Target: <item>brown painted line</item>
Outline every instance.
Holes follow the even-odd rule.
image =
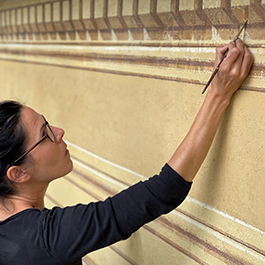
[[[0,58],[0,60],[5,61],[11,61],[21,63],[35,64],[38,65],[59,67],[63,68],[80,70],[84,70],[109,74],[115,74],[120,75],[131,76],[157,79],[162,80],[179,82],[184,83],[188,83],[200,85],[205,85],[206,82],[201,82],[197,80],[191,79],[186,79],[168,76],[151,75],[147,74],[129,72],[105,69],[101,69],[90,67],[82,67],[66,65],[61,65],[53,63],[36,62],[26,61],[27,60],[12,59]]]
[[[117,47],[123,46],[146,47],[171,47],[169,48],[178,47],[190,47],[194,48],[195,47],[197,48],[208,47],[212,48],[217,46],[216,44],[212,44],[208,43],[207,44],[201,43],[203,44],[193,43],[179,43],[174,42],[170,43],[168,42],[152,41],[152,43],[139,41],[137,40],[129,42],[130,41],[74,41],[49,41],[51,40],[43,41],[44,40],[38,41],[30,41],[32,40],[26,41],[22,40],[20,41],[0,40],[0,43],[10,45],[14,44],[18,44],[27,45],[27,44],[34,45],[51,45],[55,46],[59,45],[72,46],[72,45],[79,46],[119,46]],[[258,48],[264,48],[263,44],[259,44]],[[20,33],[15,34],[18,35],[22,33]],[[41,33],[35,33],[38,34],[43,34]],[[8,35],[13,35],[11,34],[5,34]],[[43,33],[46,34],[48,33]],[[251,47],[253,46],[248,46]]]
[[[102,198],[100,197],[95,193],[90,190],[87,189],[82,186],[74,181],[69,177],[67,177],[63,178],[81,190],[90,196],[94,198],[98,201],[102,201]]]
[[[177,59],[165,58],[166,57],[159,58],[152,56],[145,57],[139,56],[117,55],[109,55],[94,53],[93,52],[81,54],[70,54],[67,52],[47,52],[45,51],[41,52],[37,52],[31,51],[29,52],[23,53],[23,55],[36,56],[56,57],[69,59],[82,61],[83,62],[85,58],[88,61],[104,61],[108,62],[113,61],[113,62],[122,64],[126,63],[131,64],[144,65],[156,67],[173,68],[187,69],[200,70],[207,68],[210,70],[213,69],[214,61],[201,61],[180,59],[176,58]],[[254,64],[251,71],[251,76],[260,76],[260,71],[263,71],[265,68],[263,64]],[[21,55],[21,50],[11,51],[4,49],[0,49],[0,53],[16,55]],[[206,83],[198,81],[199,83],[204,85]]]
[[[115,190],[115,191],[107,186],[103,184],[101,184],[93,179],[89,174],[85,174],[74,168],[73,171],[75,173],[80,177],[91,183],[96,186],[100,189],[103,190],[112,196],[114,196],[119,191]],[[80,160],[78,160],[82,163],[88,166],[101,173],[106,175],[113,180],[124,185],[128,187],[134,184],[136,183],[129,183],[119,179],[109,174],[108,174],[101,170],[95,167],[93,167],[86,163]],[[96,195],[93,196],[98,200],[101,200],[99,199],[101,198]],[[69,182],[70,180],[71,182],[71,177],[69,177]],[[71,157],[73,157],[72,154]],[[68,177],[66,177],[67,178],[68,180]]]
[[[89,257],[88,256],[84,256],[82,259],[82,260],[85,264],[86,265],[100,265],[97,263]]]
[[[247,248],[252,250],[252,251],[257,253],[264,257],[265,257],[265,251],[260,249],[253,245],[248,243],[245,243],[244,241],[237,238],[227,233],[222,230],[217,228],[212,225],[209,224],[187,212],[182,210],[179,208],[177,208],[176,211],[177,211],[191,219],[209,228],[214,230],[228,238]]]
[[[173,48],[177,47],[180,48],[187,48],[185,47],[192,48],[216,48],[220,44],[208,43],[201,43],[203,44],[193,43],[166,42],[152,41],[152,43],[147,41],[143,42],[137,40],[129,42],[130,41],[86,41],[88,40],[80,41],[56,41],[58,40],[53,41],[49,40],[45,41],[45,40],[38,41],[38,40],[34,41],[30,40],[28,41],[20,40],[22,41],[13,40],[15,41],[9,40],[0,40],[1,44],[11,45],[15,44],[24,45],[36,45],[41,46],[39,45],[48,46],[46,45],[59,46],[63,45],[66,46],[83,46],[92,47],[96,46],[101,47],[120,47],[124,46],[133,47],[151,47]],[[255,45],[251,44],[247,46],[250,48],[265,48],[263,44],[259,44]],[[41,34],[40,32],[36,34]]]
[[[163,241],[169,245],[176,249],[180,252],[184,254],[201,265],[207,265],[209,264],[201,260],[196,256],[189,252],[185,249],[181,247],[176,243],[172,241],[165,236],[158,232],[154,229],[147,225],[146,225],[142,228],[144,228],[152,234],[156,236]],[[182,230],[187,234],[184,230],[180,228],[180,230]],[[172,232],[175,233],[176,233],[176,230]],[[188,235],[189,240],[191,239]],[[159,219],[160,218],[156,219],[159,220]],[[197,241],[196,243],[198,243]]]
[[[217,258],[229,260],[228,264],[232,264],[229,262],[233,262],[235,264],[250,265],[252,264],[247,263],[232,255],[224,252],[215,247],[201,239],[186,231],[180,227],[175,224],[171,222],[165,217],[162,216],[156,220],[158,220],[162,223],[176,232],[176,231],[184,236],[189,238],[189,240],[192,240],[214,253]],[[246,248],[251,250],[263,256],[263,251],[232,236],[213,226],[205,223],[199,219],[193,216],[182,211],[178,208],[174,209],[179,212],[209,228],[236,242],[237,243],[242,245]],[[93,193],[87,189],[82,186],[78,184],[69,177],[67,177],[67,180],[74,185],[79,188],[93,197]],[[174,247],[174,243],[167,238],[161,235],[155,231],[150,231],[155,235],[162,239],[168,244]],[[102,200],[98,195],[94,195],[95,200]],[[93,181],[94,184],[100,188],[102,188],[102,185],[97,183]],[[148,230],[153,230],[146,225],[143,227]],[[110,192],[111,197],[117,193]],[[108,191],[108,188],[104,187],[103,186],[103,190]],[[82,177],[85,174],[81,174]],[[78,172],[74,172],[78,174]]]
[[[114,245],[110,245],[112,246],[108,246],[121,257],[129,263],[129,264],[134,265],[138,265],[138,263],[137,263],[130,258],[126,255],[120,250],[116,247]]]
[[[213,62],[200,61],[180,59],[162,58],[158,58],[154,56],[143,57],[141,56],[116,55],[99,54],[91,52],[80,54],[72,54],[68,52],[49,52],[45,51],[41,52],[37,51],[36,52],[32,51],[23,52],[23,50],[16,50],[0,49],[0,53],[6,54],[19,55],[40,56],[53,57],[57,57],[70,59],[82,61],[83,62],[85,58],[88,61],[112,61],[120,63],[138,64],[145,65],[156,65],[163,66],[167,67],[171,65],[184,65],[202,67],[213,67]]]
[[[165,217],[161,216],[161,217],[157,219],[159,223],[160,222],[165,226],[172,230],[172,232],[176,232],[176,231],[182,234],[190,240],[194,241],[197,244],[203,248],[205,248],[217,258],[223,261],[227,261],[224,263],[231,265],[231,264],[242,265],[253,265],[235,256],[223,251],[201,239],[195,235],[192,234],[186,231],[174,223],[168,221]],[[163,239],[167,241],[168,241],[168,238]]]
[[[76,54],[70,54],[66,52],[38,52],[31,51],[26,53],[23,53],[23,55],[36,56],[57,57],[70,59],[75,60],[84,61],[85,58],[88,61],[108,61],[106,62],[113,61],[122,64],[126,63],[131,64],[136,64],[152,66],[157,67],[155,66],[167,68],[171,67],[172,68],[176,68],[177,65],[181,69],[188,69],[199,70],[207,68],[212,69],[214,62],[212,61],[200,61],[180,59],[162,58],[158,58],[154,56],[144,57],[138,56],[116,55],[111,55],[99,54],[91,52],[92,53]],[[252,76],[260,76],[260,71],[264,70],[264,66],[261,64],[255,64],[252,68]],[[21,50],[11,51],[6,50],[8,49],[0,49],[0,53],[10,54],[17,55],[21,55]],[[201,84],[206,84],[203,82],[197,81]]]
[[[112,74],[126,76],[130,76],[137,77],[160,80],[167,81],[171,81],[180,83],[184,83],[198,85],[205,86],[206,82],[207,81],[203,82],[197,80],[191,79],[178,78],[178,77],[165,76],[146,74],[129,72],[112,70],[94,68],[90,67],[81,67],[65,65],[60,65],[52,63],[34,62],[32,62],[24,60],[12,59],[8,59],[0,58],[0,60],[5,61],[9,61],[21,63],[25,63],[38,65],[58,67],[70,69],[81,70],[103,73],[108,74]],[[244,90],[265,93],[265,89],[263,88],[251,87],[240,87],[239,90]]]
[[[27,45],[27,44],[34,45],[50,45],[55,46],[59,45],[70,46],[97,46],[102,47],[109,46],[113,47],[114,46],[120,47],[124,46],[143,47],[160,47],[171,48],[178,47],[183,48],[181,47],[196,48],[215,48],[221,44],[217,43],[192,43],[168,42],[164,42],[156,40],[157,41],[149,41],[151,42],[145,41],[145,42],[137,40],[133,41],[85,41],[87,40],[81,41],[49,41],[51,40],[43,41],[44,40],[38,41],[20,41],[0,40],[0,43],[10,45],[14,44],[18,44]],[[248,44],[247,47],[251,49],[252,48],[256,48],[265,49],[263,42],[262,44]],[[27,34],[33,34],[35,33],[24,33]],[[18,35],[22,33],[14,33]],[[43,34],[38,32],[37,34]],[[6,34],[9,35],[14,35],[12,34]],[[47,34],[49,33],[42,33]]]
[[[76,157],[71,154],[71,157],[81,163],[99,172],[100,173],[101,173],[109,177],[114,180],[119,182],[124,185],[130,185],[132,184],[123,180],[120,180],[120,179],[113,176],[108,173],[107,173],[100,169],[95,167],[92,165]],[[82,176],[83,174],[85,178],[85,176],[83,173]],[[79,172],[78,169],[77,171]]]
[[[31,41],[33,40],[26,41],[22,40],[20,41],[0,40],[0,43],[7,44],[19,44],[28,45],[26,44],[35,45],[52,45],[54,46],[59,45],[63,45],[90,46],[121,46],[154,47],[199,47],[197,48],[206,47],[216,47],[216,44],[206,43],[199,44],[197,43],[188,43],[170,42],[152,41],[152,43],[147,41],[144,42],[136,40],[134,41],[89,41],[86,40],[82,41],[57,41],[46,40],[48,41],[43,40],[37,41],[39,40]],[[258,48],[264,48],[262,44]],[[15,33],[15,35],[19,35],[22,33]],[[7,35],[13,35],[11,34],[5,34]],[[43,34],[41,33],[36,33],[37,34]],[[47,33],[42,33],[44,34],[46,35]],[[4,35],[4,34],[0,34],[0,35]]]
[[[108,187],[110,186],[104,186],[104,185],[99,183],[96,181],[91,177],[90,176],[83,173],[82,173],[74,168],[73,171],[75,173],[78,175],[79,175],[79,177],[84,179],[90,183],[91,183],[96,186],[100,189],[103,190],[109,194],[113,195],[112,196],[116,194],[119,191],[112,191],[114,190]],[[95,194],[95,193],[91,193],[90,195],[98,200],[102,199]],[[68,179],[67,177],[65,178],[71,182],[71,179]],[[86,191],[84,188],[83,191]]]
[[[202,68],[213,68],[214,62],[212,61],[201,61],[180,59],[176,58],[177,59],[165,58],[166,57],[158,58],[155,56],[141,57],[143,56],[132,56],[121,54],[123,55],[113,55],[101,54],[90,52],[79,54],[72,53],[66,52],[59,52],[55,51],[55,52],[49,51],[51,52],[43,51],[44,52],[36,51],[37,52],[31,51],[23,52],[23,50],[9,50],[6,48],[0,49],[0,53],[6,54],[19,55],[24,54],[22,55],[36,56],[57,57],[78,60],[83,62],[85,59],[89,61],[112,61],[120,63],[137,64],[152,66],[166,67],[166,68],[170,67],[183,66],[181,68],[187,66],[197,70],[197,69]],[[261,62],[261,64],[254,64],[252,68],[252,76],[260,76],[260,71],[264,70],[264,66]]]
[[[203,263],[195,256],[189,252],[179,246],[175,243],[172,242],[168,239],[159,233],[154,230],[153,230],[146,225],[145,225],[141,228],[145,229],[150,232],[154,235],[158,237],[168,244],[169,244],[173,247],[187,256],[192,259],[198,262],[202,265],[207,265],[209,264]],[[98,201],[100,201],[102,200],[99,196],[88,190],[83,187],[68,177],[65,178],[65,179],[75,186],[83,191],[93,197]],[[184,230],[180,228],[180,230]],[[111,194],[112,196],[114,195],[112,194]],[[185,233],[187,233],[186,231]]]
[[[240,86],[239,90],[250,91],[254,92],[258,92],[265,93],[265,87],[263,88],[248,87],[243,87],[245,86],[241,87]]]
[[[45,194],[45,198],[46,197],[56,205],[62,207],[62,205],[52,197],[48,194]]]

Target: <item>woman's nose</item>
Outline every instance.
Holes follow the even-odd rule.
[[[62,129],[57,127],[51,126],[51,128],[55,136],[56,142],[60,143],[58,142],[62,141],[63,135],[64,137],[65,131]]]

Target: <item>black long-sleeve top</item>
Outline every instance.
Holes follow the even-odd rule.
[[[81,258],[88,253],[112,244],[122,239],[126,239],[143,225],[153,220],[161,215],[169,212],[181,204],[186,197],[191,187],[191,183],[186,181],[180,176],[167,164],[166,164],[160,173],[146,181],[138,183],[112,197],[107,198],[106,200],[94,203],[90,203],[86,205],[82,204],[63,208],[55,207],[50,210],[45,208],[41,210],[32,208],[20,212],[0,222],[0,265],[11,265],[15,264],[26,265],[82,265]]]

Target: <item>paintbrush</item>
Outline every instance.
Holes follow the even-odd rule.
[[[204,88],[202,92],[203,95],[204,93],[217,73],[221,64],[226,57],[228,53],[229,50],[227,49],[223,57],[222,58],[214,71],[211,76]],[[248,20],[246,20],[246,21],[239,31],[237,35],[235,37],[233,41],[236,42],[236,41],[244,28],[246,27]]]

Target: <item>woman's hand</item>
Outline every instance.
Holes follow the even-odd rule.
[[[223,46],[216,49],[216,57],[214,65],[214,69],[215,69],[227,50],[228,50],[227,56],[221,64],[218,72],[210,84],[209,91],[213,92],[230,100],[230,99],[233,94],[240,86],[244,80],[248,75],[251,68],[254,60],[251,54],[248,49],[239,38],[236,42],[233,41],[228,44]]]

